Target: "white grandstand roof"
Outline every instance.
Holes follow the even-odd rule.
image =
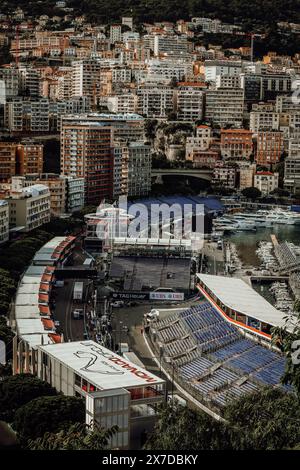
[[[15,317],[17,321],[20,319],[40,319],[41,317],[38,306],[36,305],[16,305],[15,308]]]
[[[77,341],[75,342],[70,342],[53,344],[45,346],[39,346],[41,350],[87,380],[101,390],[107,390],[119,388],[137,387],[147,386],[147,385],[164,383],[164,380],[124,358],[117,355],[110,350],[101,346],[97,343],[93,341]]]
[[[224,305],[238,312],[273,326],[283,326],[285,322],[284,318],[286,314],[278,310],[274,307],[264,298],[259,294],[250,286],[246,282],[241,279],[229,277],[203,274],[197,274],[198,279],[208,287]]]

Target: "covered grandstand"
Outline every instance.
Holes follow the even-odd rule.
[[[175,379],[175,381],[188,391],[195,398],[218,413],[222,413],[222,408],[231,400],[265,386],[282,387],[287,391],[292,389],[287,386],[280,385],[280,379],[283,374],[285,365],[285,358],[277,351],[264,346],[257,340],[247,338],[240,329],[226,321],[218,311],[208,302],[204,302],[185,310],[173,313],[166,318],[151,323],[148,332],[153,348],[162,358],[162,363]]]
[[[202,295],[216,308],[225,320],[237,326],[249,334],[258,336],[269,341],[271,338],[271,331],[273,327],[281,327],[286,325],[286,314],[278,310],[273,306],[263,297],[254,290],[251,286],[241,279],[225,276],[221,276],[202,274],[197,274],[198,282],[197,286]]]

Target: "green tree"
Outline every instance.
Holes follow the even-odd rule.
[[[118,430],[117,425],[108,430],[103,429],[94,424],[94,428],[93,430],[85,424],[80,423],[76,423],[69,427],[70,428],[63,429],[57,432],[46,432],[43,436],[33,440],[29,440],[28,447],[31,450],[105,450],[109,444],[110,439]]]
[[[242,194],[248,199],[255,200],[261,197],[261,191],[257,188],[253,187],[249,187],[242,190]]]
[[[282,349],[286,357],[286,366],[282,381],[285,384],[289,384],[293,385],[297,392],[299,399],[300,397],[300,368],[298,362],[300,358],[300,301],[298,298],[294,305],[294,313],[292,316],[286,317],[285,324],[281,327],[277,327],[272,330],[272,339],[273,343]]]
[[[155,450],[159,449],[164,451],[173,450],[181,451],[218,450],[231,449],[231,431],[225,423],[216,420],[203,412],[198,412],[176,404],[167,404],[161,408],[153,434],[149,436],[145,445],[145,449],[150,450]]]
[[[79,397],[60,396],[47,396],[36,398],[24,405],[16,411],[13,423],[13,428],[22,440],[35,439],[42,436],[47,432],[57,432],[61,429],[74,423],[80,422],[84,422],[85,414],[85,408],[83,400]]]
[[[299,426],[300,418],[300,411],[299,402],[296,396],[281,389],[275,389],[270,387],[242,397],[226,406],[224,413],[224,417],[230,427],[236,431],[231,437],[232,446],[234,449],[247,450],[278,450],[293,446],[300,442],[300,430]]]
[[[45,396],[56,395],[56,390],[47,383],[41,380],[35,376],[30,374],[17,374],[17,375],[6,377],[0,383],[0,419],[10,422],[13,420],[16,411],[21,407],[37,397]]]

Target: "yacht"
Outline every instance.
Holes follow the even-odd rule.
[[[235,214],[235,215],[231,217],[232,221],[233,221],[238,224],[238,230],[244,231],[255,231],[256,229],[256,224],[254,220],[250,220],[242,214]]]

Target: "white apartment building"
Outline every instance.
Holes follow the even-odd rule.
[[[12,193],[7,199],[9,206],[9,211],[10,227],[19,227],[23,232],[28,232],[50,221],[50,192],[47,186],[41,184],[37,184],[25,188],[20,192]]]
[[[144,116],[148,118],[154,118],[163,119],[167,117],[168,113],[174,111],[174,91],[171,87],[165,86],[161,86],[148,84],[146,85],[142,85],[138,88],[137,92],[138,100],[138,112]]]
[[[204,64],[204,68],[205,80],[207,82],[215,82],[217,77],[221,75],[232,76],[239,76],[242,70],[242,63],[238,61],[228,61],[210,60],[206,60]]]
[[[268,195],[278,187],[279,178],[279,174],[265,171],[261,171],[263,172],[257,172],[254,177],[254,187],[255,187],[260,190],[263,195]]]
[[[100,77],[101,67],[100,62],[94,59],[83,59],[85,60],[75,61],[72,64],[72,96],[86,96],[90,97],[93,102],[95,102],[100,93]]]
[[[4,200],[0,200],[0,244],[4,243],[9,240],[9,206],[8,202]]]
[[[161,54],[171,55],[174,57],[180,57],[180,56],[188,53],[189,49],[188,37],[183,35],[177,36],[179,35],[154,35],[154,55],[158,57]]]
[[[199,84],[195,83],[180,83],[178,86],[176,96],[177,118],[181,121],[194,122],[198,120],[202,120],[203,116],[203,111],[204,95],[203,86]]]
[[[244,91],[239,88],[220,88],[216,90],[208,90],[206,93],[206,98],[205,119],[213,123],[224,127],[229,124],[237,127],[241,127],[243,122],[244,100]]]
[[[118,95],[112,96],[107,98],[107,106],[109,111],[113,113],[134,113],[137,111],[138,105],[138,96],[132,93],[127,93],[125,94]]]
[[[52,102],[45,98],[41,98],[36,100],[29,100],[19,97],[5,104],[4,111],[4,120],[6,128],[13,132],[21,132],[25,131],[32,132],[42,132],[57,131],[60,126],[60,119],[62,115],[67,114],[88,112],[90,109],[90,99],[87,97],[83,97],[73,98],[67,101],[56,102]]]
[[[176,81],[186,80],[193,75],[193,65],[191,61],[169,60],[165,60],[153,59],[148,62],[148,75],[147,79],[150,81],[157,80],[163,80],[170,81],[173,79],[178,80]]]
[[[290,140],[289,145],[288,157],[285,160],[284,183],[284,187],[290,192],[295,194],[300,192],[300,138]]]
[[[260,131],[268,131],[279,130],[280,120],[280,115],[279,113],[261,110],[262,111],[250,111],[250,124],[249,126],[251,131],[256,134]]]
[[[13,98],[17,96],[18,96],[21,84],[20,73],[18,69],[14,67],[3,67],[3,65],[0,69],[0,81],[2,80],[4,83],[4,90],[5,99]]]
[[[120,42],[122,41],[122,27],[120,24],[110,25],[110,39],[111,43]]]
[[[241,80],[239,75],[223,74],[216,76],[216,88],[241,88]]]
[[[71,214],[75,211],[80,210],[84,207],[85,197],[85,185],[84,178],[66,176],[66,212]]]

